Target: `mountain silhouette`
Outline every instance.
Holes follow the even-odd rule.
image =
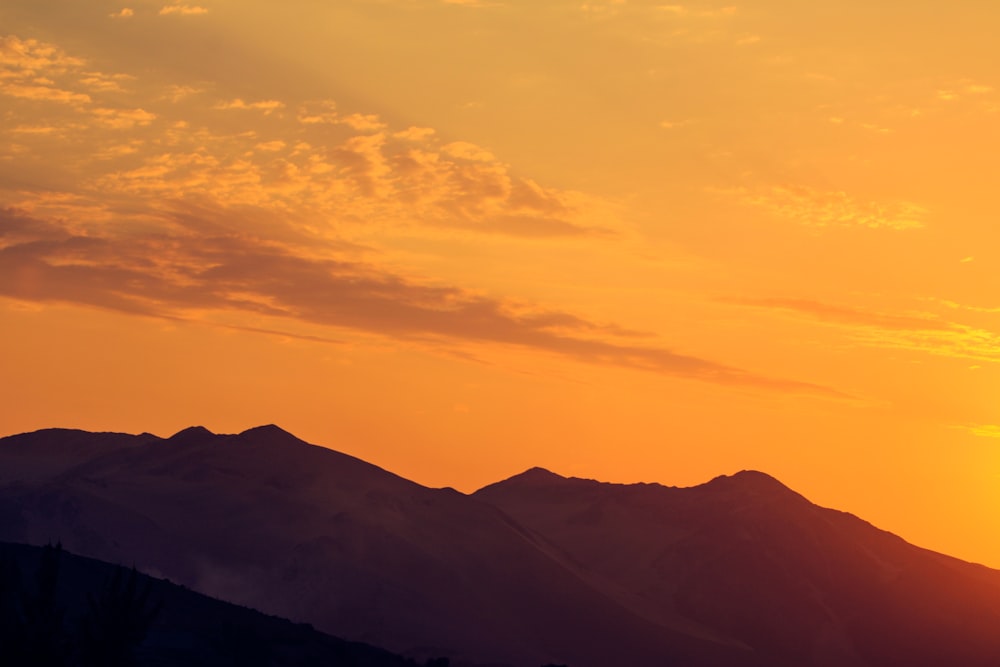
[[[675,488],[654,484],[610,484],[532,470],[474,493],[570,555],[614,599],[643,616],[670,627],[683,627],[700,636],[735,640],[776,665],[1000,665],[1000,572],[916,547],[849,514],[819,507],[766,474],[747,470],[691,488]]]
[[[168,439],[129,438],[53,430],[0,440],[0,463],[9,482],[0,489],[0,539],[36,544],[60,540],[70,551],[112,562],[132,562],[153,575],[164,576],[204,593],[316,626],[321,630],[420,658],[447,655],[459,661],[530,665],[562,663],[578,666],[614,664],[621,655],[635,664],[655,664],[665,656],[705,665],[744,651],[660,628],[608,599],[563,563],[563,556],[491,506],[449,489],[428,489],[348,455],[311,445],[273,427],[219,436],[202,429],[187,429]],[[31,467],[27,449],[49,462],[76,445],[87,454],[66,457],[64,466],[50,465],[45,476],[20,477],[17,466]]]
[[[168,438],[52,429],[0,439],[0,539],[35,544],[60,540],[70,551],[112,562],[126,562],[201,592],[423,660],[448,654],[454,664],[609,666],[775,666],[998,665],[1000,659],[1000,573],[915,547],[850,515],[818,507],[765,473],[746,471],[683,490],[653,484],[619,485],[563,477],[538,467],[467,496],[451,489],[429,489],[348,455],[307,443],[271,424],[226,436],[195,426]]]

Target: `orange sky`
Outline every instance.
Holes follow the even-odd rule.
[[[747,467],[767,471],[818,503],[849,511],[921,545],[1000,568],[1000,405],[1000,205],[995,195],[1000,154],[999,5],[990,3],[762,0],[752,3],[528,0],[148,1],[5,0],[0,15],[0,433],[54,426],[168,434],[195,423],[226,433],[269,422],[426,484],[471,490],[537,464],[578,477],[688,485]]]

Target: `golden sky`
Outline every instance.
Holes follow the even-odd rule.
[[[5,434],[52,426],[166,434],[197,423],[222,433],[274,422],[307,440],[346,451],[425,484],[470,490],[533,466],[610,481],[689,485],[744,468],[763,469],[820,504],[851,511],[920,545],[1000,567],[1000,256],[1000,92],[999,5],[992,0],[661,2],[641,0],[249,0],[151,1],[4,0],[0,18],[0,429]]]

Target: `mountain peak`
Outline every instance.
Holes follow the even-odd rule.
[[[531,484],[552,483],[566,480],[567,478],[542,467],[536,466],[508,479],[507,482],[517,482]]]
[[[488,492],[496,489],[519,488],[525,488],[529,487],[540,488],[554,485],[565,482],[569,479],[538,466],[527,469],[523,472],[498,482],[486,486],[475,493]]]
[[[288,436],[292,434],[285,430],[274,424],[266,424],[263,425],[252,427],[240,433],[241,436],[250,434],[271,435],[281,435]]]
[[[304,442],[291,433],[274,424],[267,424],[250,428],[238,434],[237,438],[242,441],[248,441],[252,443],[263,442],[273,443],[294,442]]]
[[[185,428],[171,436],[168,440],[172,442],[188,442],[214,436],[213,432],[202,426],[198,425]]]
[[[742,470],[731,475],[721,475],[707,482],[704,486],[750,493],[757,495],[784,495],[789,494],[798,496],[799,494],[771,475],[757,470]]]

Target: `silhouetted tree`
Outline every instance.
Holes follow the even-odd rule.
[[[62,667],[68,664],[70,645],[64,629],[63,620],[64,612],[56,604],[56,592],[62,546],[49,544],[43,548],[35,578],[35,592],[22,591],[20,609],[14,620],[14,630],[19,636],[15,653],[24,665],[35,667]]]
[[[446,657],[439,657],[437,658],[432,658],[427,660],[424,667],[450,667],[450,659]]]
[[[135,651],[144,639],[151,625],[161,608],[162,602],[150,603],[151,582],[147,580],[145,586],[139,587],[138,574],[134,566],[126,576],[124,568],[118,567],[100,595],[88,594],[89,611],[81,621],[80,656],[82,667],[132,667],[136,664]]]
[[[23,583],[21,577],[21,573],[16,561],[10,553],[4,553],[0,559],[0,665],[23,663],[23,622],[20,611],[23,592]]]

